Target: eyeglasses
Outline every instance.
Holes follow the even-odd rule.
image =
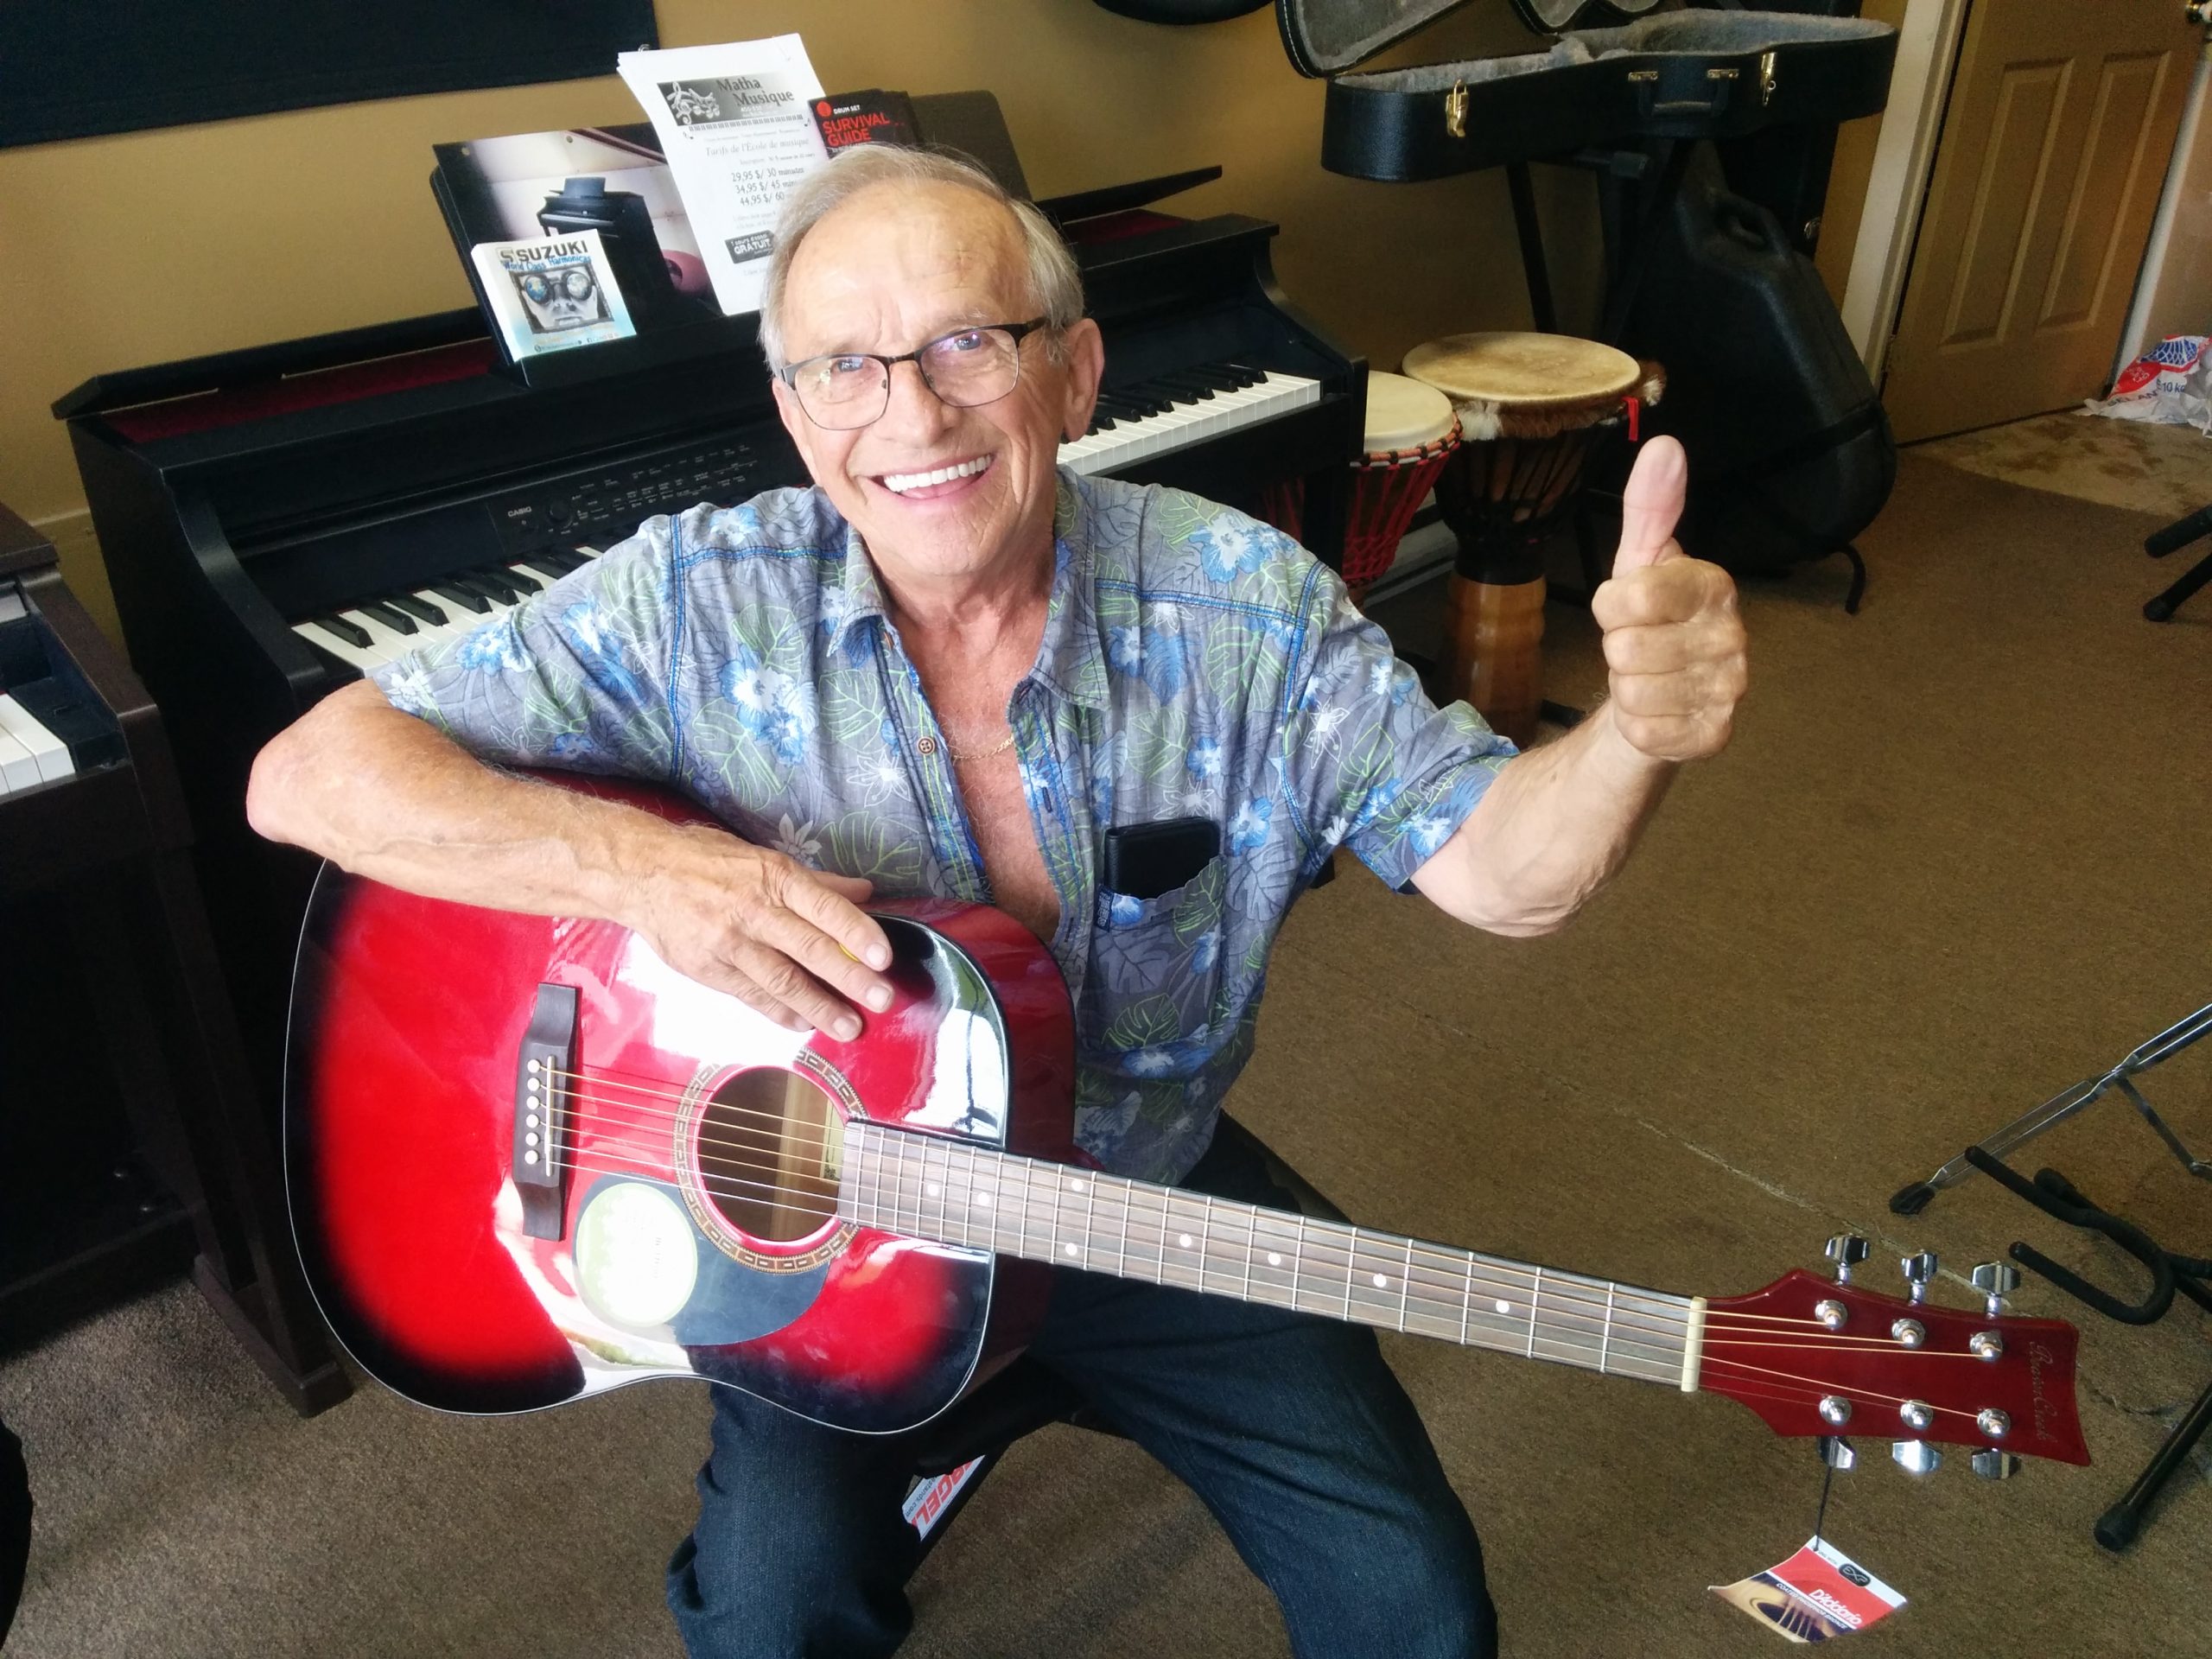
[[[812,357],[786,366],[779,374],[812,423],[826,429],[844,430],[863,427],[879,419],[887,408],[892,369],[900,362],[913,361],[925,385],[947,406],[967,409],[993,403],[1010,394],[1020,382],[1020,343],[1026,336],[1048,326],[1047,317],[1025,322],[970,326],[931,340],[912,352],[893,356],[849,351]]]
[[[560,297],[581,302],[590,298],[595,291],[595,283],[589,270],[579,264],[548,272],[518,273],[514,279],[519,291],[531,303],[543,305]]]

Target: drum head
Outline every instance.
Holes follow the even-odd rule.
[[[1368,378],[1363,448],[1370,456],[1409,450],[1443,440],[1452,433],[1457,419],[1450,399],[1435,387],[1402,375],[1371,371]]]
[[[1502,409],[1555,409],[1586,403],[1603,410],[1635,390],[1640,373],[1637,359],[1611,346],[1570,336],[1529,332],[1461,334],[1427,342],[1405,354],[1404,373],[1441,391],[1456,404],[1496,404]]]

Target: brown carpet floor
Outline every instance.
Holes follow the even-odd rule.
[[[1874,574],[1863,614],[1842,614],[1840,569],[1746,583],[1755,686],[1730,753],[1684,776],[1630,871],[1590,913],[1555,939],[1515,943],[1466,933],[1357,869],[1300,902],[1278,949],[1260,1051],[1234,1109],[1345,1209],[1371,1224],[1681,1291],[1734,1294],[1818,1260],[1827,1234],[1854,1228],[1875,1240],[1877,1286],[1910,1247],[1942,1253],[1942,1300],[1965,1303],[1964,1273],[2018,1236],[2133,1289],[2125,1268],[1977,1178],[1908,1224],[1885,1209],[1897,1187],[2212,997],[2212,594],[2162,628],[2137,612],[2165,580],[2139,550],[2148,517],[2026,490],[1908,454],[1894,501],[1861,544]],[[10,1656],[673,1655],[658,1567],[689,1521],[705,1410],[693,1388],[657,1383],[525,1421],[435,1418],[371,1389],[314,1421],[295,1421],[182,1288],[101,1316],[0,1369],[0,1412],[25,1435],[41,1510],[29,1586]],[[1762,1655],[1777,1642],[1705,1592],[1789,1554],[1811,1533],[1821,1474],[1808,1441],[1779,1440],[1734,1404],[1403,1338],[1385,1340],[1484,1535],[1512,1655]],[[2034,1466],[2002,1485],[1974,1480],[1957,1457],[1926,1481],[1904,1476],[1872,1434],[1830,1501],[1827,1534],[1912,1599],[1863,1649],[1899,1656],[2203,1654],[2212,1458],[2183,1470],[2139,1544],[2115,1558],[2088,1531],[2212,1373],[2212,1323],[2189,1308],[2138,1330],[2082,1313],[2081,1409],[2095,1467]],[[1021,1444],[919,1575],[914,1655],[1278,1655],[1286,1649],[1273,1609],[1196,1501],[1127,1444],[1062,1427]],[[2212,1185],[2190,1179],[2123,1105],[2105,1103],[2026,1150],[2184,1249],[2212,1252]],[[2212,1145],[2212,1041],[2145,1080],[2184,1137]],[[1586,617],[1554,607],[1550,689],[1568,702],[1592,697],[1603,678]],[[2069,1314],[2062,1296],[2031,1284],[2020,1311]],[[1397,601],[1413,645],[1433,595]]]

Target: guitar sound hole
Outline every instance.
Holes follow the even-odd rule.
[[[834,1217],[837,1192],[842,1121],[829,1093],[803,1073],[775,1068],[756,1068],[740,1072],[713,1094],[700,1121],[697,1159],[703,1190],[723,1217],[741,1234],[762,1242],[797,1242],[819,1232]]]

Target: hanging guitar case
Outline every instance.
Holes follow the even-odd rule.
[[[1796,562],[1842,554],[1854,573],[1845,607],[1856,613],[1866,575],[1853,542],[1885,505],[1896,480],[1896,446],[1877,392],[1817,270],[1770,210],[1728,188],[1714,145],[1696,143],[1676,162],[1681,179],[1615,294],[1608,332],[1625,350],[1667,365],[1669,393],[1650,413],[1648,430],[1677,435],[1693,459],[1693,485],[1680,538],[1695,554],[1741,574],[1770,574]]]
[[[1685,544],[1736,571],[1764,571],[1840,551],[1853,561],[1853,609],[1864,577],[1851,541],[1880,508],[1894,480],[1894,448],[1876,394],[1808,255],[1817,224],[1800,200],[1823,188],[1834,124],[1883,108],[1897,40],[1890,25],[1827,12],[1856,10],[1856,0],[1776,0],[1796,11],[1654,10],[1658,0],[1514,0],[1525,22],[1555,39],[1541,52],[1355,73],[1355,66],[1465,3],[1465,0],[1277,0],[1278,22],[1290,60],[1305,74],[1327,77],[1321,159],[1328,170],[1373,181],[1420,181],[1503,165],[1512,179],[1533,297],[1544,285],[1524,170],[1529,162],[1629,162],[1600,174],[1610,290],[1601,338],[1665,367],[1669,390],[1651,423],[1683,438],[1694,467]],[[1740,173],[1743,190],[1788,175],[1789,223],[1726,183]],[[1571,29],[1588,17],[1608,26]]]

